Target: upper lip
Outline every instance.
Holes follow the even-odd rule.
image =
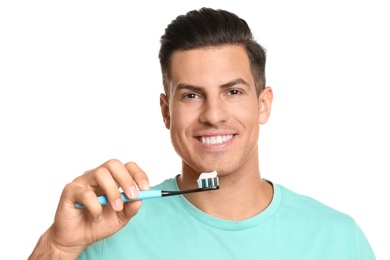
[[[236,135],[237,133],[233,131],[200,131],[202,132],[197,132],[194,136],[198,138],[201,137],[212,137],[219,136],[232,135]]]

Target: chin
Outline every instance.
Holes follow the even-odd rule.
[[[226,165],[226,164],[224,165],[216,165],[212,168],[207,168],[208,172],[216,171],[218,175],[219,176],[223,176],[228,175],[235,170],[233,170],[233,167],[229,166]]]

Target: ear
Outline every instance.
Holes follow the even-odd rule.
[[[161,95],[160,93],[160,106],[163,119],[165,126],[168,129],[170,129],[170,121],[169,104],[168,99],[166,95],[162,93]]]
[[[265,124],[268,120],[270,116],[272,102],[273,100],[273,92],[271,88],[269,87],[267,87],[260,93],[258,101],[259,103],[259,123],[261,124]]]

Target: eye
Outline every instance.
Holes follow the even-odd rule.
[[[233,90],[230,90],[226,93],[229,95],[238,95],[242,93],[240,90],[236,89],[231,89]]]
[[[184,100],[185,99],[197,99],[201,97],[197,94],[195,93],[187,93],[182,96]]]

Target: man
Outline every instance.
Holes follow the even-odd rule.
[[[167,28],[161,39],[160,58],[165,93],[160,95],[160,104],[164,125],[170,130],[172,143],[182,160],[182,174],[152,188],[162,190],[182,190],[195,188],[200,173],[215,171],[219,174],[220,190],[157,199],[122,203],[118,189],[119,185],[129,198],[137,198],[138,189],[149,190],[149,183],[146,174],[133,162],[123,164],[117,160],[110,160],[78,177],[64,188],[52,226],[42,235],[29,259],[272,259],[376,259],[362,231],[351,217],[326,206],[311,198],[294,193],[282,186],[262,178],[259,170],[258,143],[260,125],[266,123],[270,115],[273,96],[272,89],[265,86],[265,51],[254,39],[246,22],[230,12],[203,8],[177,17]],[[106,206],[99,205],[96,195],[106,194],[110,204]],[[84,204],[84,209],[75,208],[76,202]]]

